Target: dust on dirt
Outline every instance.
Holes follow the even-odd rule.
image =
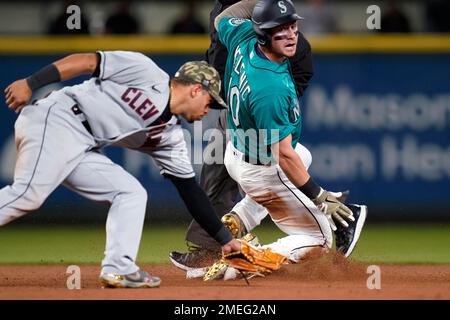
[[[71,299],[96,300],[113,299],[154,300],[295,300],[318,299],[450,299],[450,265],[395,265],[379,264],[381,289],[371,289],[366,285],[371,274],[367,272],[367,265],[342,258],[343,257],[330,255],[317,260],[294,265],[286,265],[280,270],[264,278],[260,277],[249,279],[250,286],[242,279],[231,281],[220,280],[205,282],[201,279],[186,279],[185,272],[171,265],[144,265],[143,268],[162,278],[162,283],[159,288],[141,289],[102,289],[99,285],[97,279],[101,266],[81,265],[81,290],[71,290],[67,289],[67,280],[70,274],[66,273],[68,265],[0,265],[0,299],[11,299],[15,300],[32,299],[60,300]]]

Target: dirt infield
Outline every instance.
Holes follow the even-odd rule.
[[[81,290],[69,290],[66,285],[67,277],[66,271],[68,266],[58,265],[0,265],[0,299],[22,300],[27,299],[48,299],[52,300],[81,299],[94,300],[103,299],[199,300],[249,300],[253,299],[270,300],[340,299],[450,299],[450,265],[379,265],[381,272],[381,289],[367,289],[368,274],[366,265],[339,261],[320,260],[299,265],[287,265],[281,270],[265,278],[254,278],[249,280],[250,286],[243,279],[232,281],[219,280],[206,283],[199,279],[186,280],[184,272],[170,265],[146,265],[144,268],[161,277],[162,287],[149,289],[101,289],[97,283],[97,277],[100,270],[99,266],[81,265]]]

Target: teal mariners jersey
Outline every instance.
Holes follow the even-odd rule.
[[[224,77],[225,96],[229,107],[228,116],[228,125],[231,132],[231,140],[235,148],[244,153],[249,157],[265,163],[273,160],[270,151],[270,145],[282,140],[292,133],[292,147],[296,145],[299,140],[301,128],[301,116],[298,98],[292,78],[288,58],[281,63],[273,62],[259,56],[256,51],[257,40],[250,20],[231,18],[222,18],[219,23],[218,30],[219,39],[227,48],[229,52]]]

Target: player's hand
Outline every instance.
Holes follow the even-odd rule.
[[[222,247],[222,254],[227,254],[235,251],[239,251],[241,248],[241,244],[238,240],[234,239],[232,240],[223,246]]]
[[[335,224],[335,220],[344,227],[348,227],[348,223],[344,220],[355,221],[352,211],[349,208],[339,201],[336,198],[333,194],[325,190],[321,189],[321,191],[316,199],[313,199],[313,202],[317,205],[319,209],[325,213],[330,223],[330,225],[333,231],[337,229]]]
[[[331,195],[335,197],[339,202],[344,203],[345,203],[350,193],[350,190],[346,190],[341,192],[336,192],[328,191]]]
[[[32,95],[32,92],[25,78],[14,82],[7,87],[4,92],[7,106],[12,110],[13,110],[17,113],[26,105],[27,105]]]

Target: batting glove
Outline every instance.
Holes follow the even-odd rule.
[[[335,220],[344,227],[348,227],[348,223],[344,220],[355,221],[352,211],[346,206],[338,200],[332,193],[322,189],[319,194],[313,201],[318,207],[322,212],[324,212],[328,219],[331,227],[334,232],[336,229]]]

